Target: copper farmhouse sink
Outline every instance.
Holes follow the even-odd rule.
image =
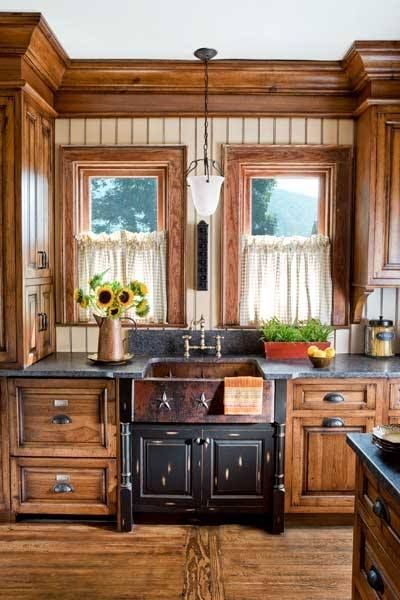
[[[224,377],[247,376],[263,376],[256,361],[208,361],[162,360],[155,360],[148,365],[144,374],[145,379],[153,378],[170,379],[224,379]]]

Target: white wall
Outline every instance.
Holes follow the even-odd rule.
[[[63,144],[89,145],[94,144],[185,144],[188,148],[188,162],[202,156],[202,146],[203,118],[163,118],[91,118],[57,119],[55,132],[56,152],[56,170],[58,169],[58,145]],[[210,119],[210,141],[213,158],[220,161],[221,145],[227,143],[296,144],[353,144],[353,121],[349,119],[287,118],[265,118],[219,117]],[[187,258],[187,311],[188,321],[204,314],[208,327],[215,327],[218,323],[220,293],[220,210],[207,219],[210,225],[209,262],[209,289],[206,293],[194,290],[195,276],[195,226],[199,220],[188,193]],[[57,351],[96,351],[97,330],[92,327],[63,327],[57,326]],[[398,289],[377,290],[369,297],[365,313],[368,318],[384,315],[398,321]],[[363,348],[363,326],[354,326],[335,331],[335,344],[338,352],[361,352]],[[59,196],[56,188],[56,203]],[[56,173],[56,183],[60,179]]]

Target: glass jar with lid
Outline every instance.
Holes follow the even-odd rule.
[[[365,354],[372,357],[389,357],[394,356],[394,342],[395,334],[392,320],[385,319],[381,316],[377,319],[373,319],[368,322],[365,331]]]

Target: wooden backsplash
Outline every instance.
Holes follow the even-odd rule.
[[[56,170],[58,166],[58,145],[63,144],[80,144],[185,144],[188,148],[188,162],[202,156],[203,132],[203,118],[171,118],[91,118],[57,119],[55,132],[56,154]],[[227,143],[296,144],[353,144],[354,129],[352,119],[286,118],[263,118],[220,117],[210,119],[210,137],[213,159],[220,160],[221,145]],[[189,192],[188,196],[187,253],[187,321],[204,314],[207,328],[218,325],[220,278],[220,210],[208,219],[210,227],[209,260],[209,290],[205,292],[194,291],[195,273],[194,251],[195,229],[198,219]],[[57,327],[57,351],[96,351],[97,330],[92,327]],[[379,289],[369,296],[365,313],[367,319],[382,314],[398,322],[398,289]],[[363,348],[363,325],[354,325],[349,328],[337,330],[335,334],[335,344],[338,352],[361,352]],[[56,202],[58,192],[56,188]]]

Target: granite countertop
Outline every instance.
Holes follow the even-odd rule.
[[[143,378],[145,369],[150,361],[163,360],[195,362],[202,361],[206,362],[219,360],[221,362],[250,360],[255,361],[266,379],[326,378],[375,378],[400,377],[400,357],[391,358],[386,360],[369,358],[363,355],[338,355],[328,369],[315,369],[308,360],[276,361],[267,360],[260,355],[236,355],[224,356],[220,359],[216,359],[213,355],[194,356],[189,359],[184,359],[180,356],[165,356],[161,357],[136,355],[130,364],[119,366],[101,366],[93,364],[88,360],[86,353],[56,353],[25,369],[0,369],[0,376],[77,377],[129,378],[136,379]]]
[[[381,451],[372,443],[371,434],[367,433],[349,433],[347,436],[347,442],[350,446],[363,461],[388,492],[396,498],[400,502],[400,461],[398,456],[391,457]]]

